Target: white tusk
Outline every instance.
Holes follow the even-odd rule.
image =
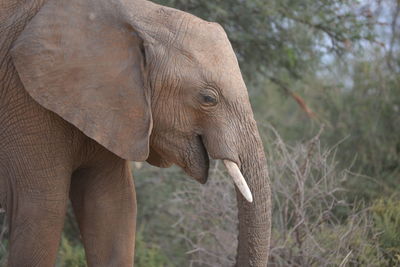
[[[249,188],[247,183],[244,178],[237,164],[229,160],[223,160],[223,162],[229,174],[232,178],[237,187],[244,197],[248,202],[252,202],[253,200],[252,194]]]

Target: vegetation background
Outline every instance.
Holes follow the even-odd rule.
[[[156,0],[161,4],[187,11],[207,20],[219,22],[225,28],[237,54],[249,91],[253,107],[268,158],[274,203],[272,245],[270,266],[400,266],[400,17],[400,0],[224,0]],[[135,180],[138,196],[138,223],[136,247],[136,267],[176,266],[231,266],[234,261],[236,245],[236,207],[232,184],[221,169],[218,162],[213,162],[208,183],[204,186],[198,185],[175,167],[161,170],[145,164],[139,169],[135,164]],[[86,266],[77,226],[70,211],[67,218],[56,266]],[[0,212],[0,266],[6,262],[7,236],[4,214]]]

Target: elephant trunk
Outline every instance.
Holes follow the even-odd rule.
[[[270,239],[271,217],[271,193],[266,161],[261,140],[256,130],[256,134],[251,134],[252,138],[247,139],[244,144],[246,148],[245,152],[239,156],[241,164],[241,171],[247,182],[253,197],[253,202],[251,203],[245,199],[236,186],[238,208],[239,226],[238,247],[237,251],[236,266],[241,267],[251,266],[253,267],[258,266],[263,267],[267,266]]]

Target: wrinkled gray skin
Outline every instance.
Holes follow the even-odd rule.
[[[0,6],[0,204],[6,210],[10,228],[10,245],[9,266],[54,266],[68,199],[70,198],[79,223],[89,266],[133,266],[136,210],[136,196],[128,160],[146,160],[155,166],[166,167],[175,163],[201,183],[206,182],[208,174],[208,158],[232,160],[239,166],[253,194],[254,202],[249,204],[238,192],[239,226],[239,241],[236,266],[267,266],[270,232],[270,190],[263,148],[237,61],[226,35],[219,25],[207,22],[186,13],[141,0],[121,0],[115,1],[93,0],[72,1],[50,0],[3,0]],[[132,38],[132,44],[140,43],[137,50],[143,62],[129,69],[140,73],[143,82],[138,95],[147,97],[131,106],[145,106],[136,114],[144,114],[148,119],[129,130],[133,135],[112,132],[101,135],[111,128],[120,129],[141,116],[120,115],[109,125],[92,114],[94,109],[76,104],[83,103],[82,90],[73,93],[77,98],[69,103],[59,91],[73,88],[80,78],[89,86],[103,77],[85,78],[91,74],[79,66],[88,65],[86,60],[73,67],[75,71],[85,73],[84,78],[63,76],[63,63],[57,63],[52,71],[59,76],[47,84],[46,67],[57,61],[57,57],[40,58],[43,54],[61,51],[65,60],[68,48],[72,51],[69,55],[73,58],[75,47],[63,47],[63,38],[50,37],[52,44],[38,48],[33,41],[43,32],[55,30],[58,13],[58,4],[67,14],[60,25],[66,27],[69,16],[71,25],[83,21],[74,17],[87,12],[90,33],[96,34],[96,29],[112,22],[126,32],[126,38]],[[100,28],[96,43],[109,45],[100,38],[109,31]],[[114,103],[104,103],[104,110],[111,112],[118,111]],[[94,68],[107,65],[94,57]],[[46,31],[47,19],[53,20]],[[104,25],[96,27],[96,19]],[[78,28],[86,29],[84,25],[74,25]],[[149,107],[141,104],[149,100]],[[111,95],[100,101],[107,102]],[[119,48],[108,50],[117,53]],[[90,14],[91,6],[96,16]],[[90,99],[98,99],[93,94]]]

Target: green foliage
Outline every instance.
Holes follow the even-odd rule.
[[[3,238],[1,238],[0,241],[0,266],[6,266],[7,258],[8,240]]]
[[[379,238],[380,245],[384,252],[386,257],[389,261],[391,266],[396,266],[400,265],[400,201],[394,197],[387,199],[383,198],[376,201],[375,202],[371,209],[372,211],[376,230],[379,234],[378,238]]]
[[[6,221],[6,217],[4,212],[0,211],[0,267],[4,266],[6,265],[7,257],[8,241],[6,237],[7,237],[7,230]]]
[[[282,232],[278,232],[274,230],[273,234],[280,242],[275,245],[277,251],[270,257],[270,265],[275,266],[312,266],[316,267],[327,266],[350,266],[354,267],[363,266],[369,267],[382,266],[388,266],[389,261],[385,258],[379,247],[372,238],[373,233],[369,227],[368,221],[369,219],[367,213],[361,213],[356,216],[340,224],[335,225],[325,224],[320,225],[318,231],[314,232],[312,236],[306,236],[301,248],[295,238],[286,238],[282,236]],[[315,247],[315,243],[321,244],[321,247]]]
[[[332,259],[333,266],[388,266],[388,261],[381,252],[379,246],[374,241],[373,235],[375,234],[370,227],[368,214],[360,213],[355,217],[350,218],[343,223],[334,227],[330,226],[326,226],[322,228],[317,237],[320,241],[325,243],[324,250],[325,248],[324,258],[325,260]],[[338,246],[341,257],[337,257],[332,251],[338,250]],[[353,230],[350,233],[349,230]]]
[[[58,255],[57,263],[56,266],[59,267],[86,267],[86,261],[84,249],[82,245],[80,244],[75,244],[69,240],[68,239],[67,237],[63,235],[62,237]]]
[[[62,235],[60,245],[58,252],[57,262],[56,267],[83,267],[87,266],[86,262],[85,253],[83,245],[81,241],[78,227],[71,205],[69,205]]]
[[[337,62],[336,68],[340,68],[339,73],[333,72],[325,75],[321,78],[309,76],[306,80],[307,85],[301,84],[293,84],[292,90],[303,97],[317,116],[311,119],[297,106],[295,101],[281,94],[276,85],[266,82],[265,88],[272,88],[253,100],[258,121],[267,121],[272,124],[285,139],[295,141],[309,137],[319,130],[321,124],[325,125],[325,130],[320,141],[327,146],[334,146],[339,143],[337,157],[342,168],[349,168],[353,173],[357,173],[353,179],[346,181],[346,189],[351,192],[345,197],[352,203],[356,198],[371,201],[383,194],[391,194],[400,188],[398,181],[400,176],[400,112],[400,80],[398,75],[392,74],[384,67],[385,62],[381,54],[373,54],[372,61],[353,59],[344,66]]]
[[[135,183],[137,195],[138,209],[137,222],[140,233],[141,242],[148,247],[156,247],[158,246],[162,248],[163,255],[167,260],[168,266],[184,266],[188,261],[185,253],[188,250],[184,240],[178,233],[174,232],[172,227],[176,222],[176,218],[171,215],[170,206],[175,204],[170,203],[169,200],[174,192],[183,186],[182,182],[190,179],[176,167],[166,169],[150,168],[147,166],[140,170],[134,170],[135,176]]]
[[[159,246],[152,244],[148,244],[144,239],[143,232],[143,227],[137,231],[136,236],[135,260],[135,266],[142,267],[158,267],[162,266],[166,267],[171,266],[175,265],[168,264],[168,260],[162,251]]]

